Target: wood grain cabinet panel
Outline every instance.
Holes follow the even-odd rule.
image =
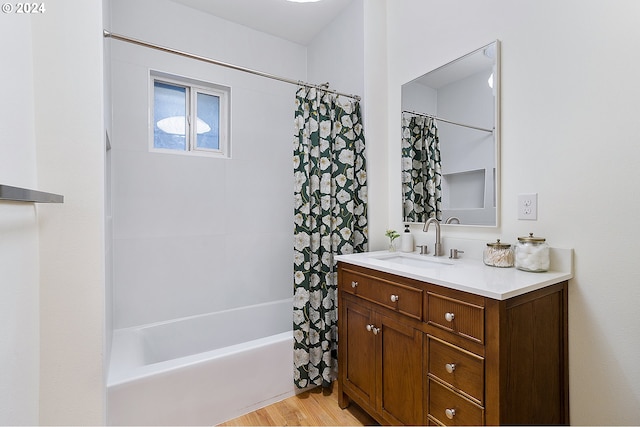
[[[422,365],[423,356],[422,352],[424,335],[421,330],[397,320],[384,314],[383,309],[368,301],[349,295],[340,299],[339,346],[339,403],[341,407],[347,407],[351,398],[381,423],[400,425],[423,425],[423,413]]]
[[[428,425],[448,425],[569,424],[567,282],[561,282],[506,300],[497,300],[340,262],[338,268],[339,346],[338,401],[344,409],[352,399],[381,424]]]
[[[422,424],[423,418],[422,371],[422,353],[423,333],[419,330],[380,314],[378,319],[381,329],[378,335],[379,355],[378,363],[380,367],[377,371],[379,375],[378,386],[379,397],[378,408],[381,412],[385,420],[393,424],[416,425]]]
[[[369,329],[373,321],[373,313],[369,308],[350,300],[342,300],[341,323],[345,334],[349,339],[340,344],[343,350],[342,357],[346,362],[341,368],[343,387],[363,401],[371,405],[375,404],[375,338]]]
[[[510,391],[505,397],[505,416],[514,424],[526,424],[530,420],[535,420],[535,424],[563,424],[565,417],[565,413],[568,409],[568,402],[563,402],[566,395],[564,388],[566,362],[563,357],[565,343],[562,329],[556,328],[562,318],[563,306],[561,293],[556,292],[533,299],[516,300],[507,306],[508,320],[504,337],[508,349],[505,370],[512,374],[507,377],[507,386]]]
[[[379,281],[372,281],[367,293],[360,295],[390,309],[414,318],[418,320],[422,319],[422,292],[421,290],[398,284],[377,280]]]
[[[484,343],[484,307],[437,294],[432,292],[427,292],[427,301],[428,311],[427,322],[433,325],[466,338],[480,343]]]
[[[453,345],[430,336],[428,336],[425,366],[428,366],[428,375],[447,385],[461,394],[465,395],[480,404],[484,402],[484,358]]]
[[[467,425],[473,426],[484,425],[484,408],[456,393],[447,387],[434,380],[428,380],[428,387],[429,398],[428,409],[428,416],[436,420],[440,423],[444,425],[458,426]]]
[[[359,296],[361,298],[414,318],[421,321],[423,314],[422,307],[423,290],[419,289],[399,283],[390,281],[363,273],[359,273],[349,270],[345,270],[342,274],[343,285],[342,286],[343,291],[349,293]]]
[[[340,284],[340,288],[341,292],[344,292],[354,294],[358,293],[359,290],[368,288],[370,285],[368,276],[361,274],[348,270],[343,270],[341,273]]]

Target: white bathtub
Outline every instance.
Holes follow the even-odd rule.
[[[293,381],[292,299],[279,301],[137,327],[115,330],[107,386],[107,424],[112,425],[215,425],[293,395],[297,392]]]

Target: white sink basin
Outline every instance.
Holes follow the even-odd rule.
[[[371,258],[396,264],[415,267],[429,268],[451,266],[453,263],[442,258],[438,258],[431,255],[420,255],[405,253],[383,253],[371,257]]]

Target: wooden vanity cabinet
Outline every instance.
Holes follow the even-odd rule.
[[[567,281],[505,300],[497,300],[341,262],[338,266],[339,345],[339,405],[344,408],[352,400],[383,424],[428,425],[569,424],[567,334]]]
[[[414,319],[406,320],[394,313],[390,313],[371,302],[348,293],[340,298],[340,312],[339,337],[349,337],[339,344],[339,360],[345,361],[339,367],[340,385],[339,405],[344,408],[348,406],[349,396],[381,423],[400,425],[420,425],[423,420],[422,371],[423,331],[417,327],[420,322]],[[364,286],[362,280],[359,286]]]

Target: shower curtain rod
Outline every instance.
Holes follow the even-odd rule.
[[[310,87],[324,90],[342,96],[354,99],[360,102],[360,96],[342,93],[334,90],[328,89],[330,83],[326,83],[318,85],[304,82],[303,81],[290,79],[259,71],[197,55],[182,51],[149,43],[136,39],[103,30],[104,37],[127,42],[141,46],[150,48],[173,54],[225,67],[252,74],[280,81],[301,86]]]
[[[425,117],[429,117],[440,121],[452,124],[469,128],[486,132],[493,133],[493,130],[474,126],[460,123],[453,121],[441,118],[438,117],[433,115],[405,110],[403,110],[402,113],[406,113]]]

